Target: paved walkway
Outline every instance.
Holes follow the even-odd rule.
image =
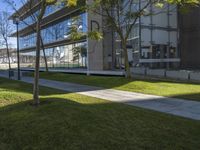
[[[43,79],[40,79],[40,85],[53,88],[58,89],[69,92],[74,92],[80,94],[89,96],[103,99],[115,102],[125,103],[126,104],[135,106],[148,109],[166,113],[184,117],[196,120],[200,120],[200,102],[191,101],[172,98],[168,98],[160,96],[156,96],[144,94],[123,91],[111,89],[105,89],[97,87],[92,86],[82,85],[71,83],[62,82]],[[33,83],[33,78],[29,77],[24,77],[23,76],[22,81],[29,83]]]

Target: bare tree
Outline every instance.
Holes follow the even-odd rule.
[[[32,9],[32,6],[33,8],[35,4],[34,2],[36,1],[32,0],[29,0],[28,2],[25,0],[20,0],[20,2],[17,2],[24,6],[24,8],[29,14],[30,19],[31,17],[32,22],[36,22],[37,20],[37,16]],[[15,3],[11,0],[4,0],[4,3],[8,4],[11,8],[12,9],[15,11],[15,15],[17,16],[21,16],[19,10],[18,12],[18,8],[17,8]],[[43,40],[44,36],[42,39],[42,37],[40,38],[41,42],[41,48],[43,52],[45,65],[46,72],[50,71],[49,70],[46,56],[44,44]],[[36,29],[34,25],[33,27],[33,23],[30,23],[26,21],[23,19],[21,19],[20,22],[27,26],[30,29],[34,32],[36,32]]]
[[[0,38],[2,39],[1,43],[6,47],[7,55],[9,70],[9,79],[11,76],[11,62],[10,57],[9,46],[9,42],[10,36],[13,31],[13,27],[9,20],[8,19],[10,14],[8,12],[4,11],[2,12],[0,12]]]

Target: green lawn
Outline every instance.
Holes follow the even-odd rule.
[[[89,85],[97,86],[107,88],[112,88],[120,90],[143,93],[148,94],[171,97],[187,99],[193,100],[200,101],[200,84],[188,83],[179,82],[175,81],[157,80],[149,79],[128,79],[121,77],[113,77],[95,76],[77,75],[73,74],[53,73],[41,73],[40,77],[43,78],[54,80],[55,80],[78,83],[82,84]]]
[[[103,100],[75,94],[71,93],[64,93],[64,92],[48,88],[41,87],[41,105],[37,108],[30,105],[32,97],[32,86],[29,84],[21,83],[17,81],[10,81],[6,79],[0,78],[0,150],[40,150],[93,150],[106,150],[149,149],[155,150],[166,149],[177,149],[196,150],[200,148],[200,121],[191,120],[146,110],[122,104],[108,102]]]

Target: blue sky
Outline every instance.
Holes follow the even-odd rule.
[[[13,12],[13,9],[7,4],[3,2],[5,0],[0,0],[0,11],[6,11]],[[17,5],[14,7],[19,8],[21,5],[21,0],[13,0],[15,5]]]
[[[12,13],[14,12],[13,8],[7,4],[2,1],[4,0],[0,0],[0,13],[2,11],[6,11]],[[16,47],[16,38],[11,38],[9,41],[9,43],[13,44],[12,45],[12,47]],[[21,2],[20,1],[22,0],[14,0],[15,6],[17,8],[19,8],[21,6]],[[2,48],[2,45],[0,45],[0,48]]]

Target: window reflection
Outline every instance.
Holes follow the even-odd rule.
[[[45,49],[45,53],[48,65],[48,67],[53,68],[86,68],[87,66],[86,59],[87,61],[87,51],[86,42],[82,42],[82,43],[71,44],[69,45],[59,46],[51,48]],[[34,52],[21,52],[21,61],[22,67],[34,68],[35,56],[36,55],[34,50]],[[41,67],[45,67],[45,63],[44,54],[42,50],[41,51],[41,58],[40,62]],[[78,51],[74,51],[75,48]]]
[[[59,40],[63,40],[69,38],[69,31],[72,24],[72,19],[70,18],[68,18],[63,21],[46,28],[41,31],[41,35],[43,40],[43,43],[46,44],[58,41]],[[34,33],[24,37],[20,37],[20,49],[25,49],[30,47],[34,47],[36,44],[36,34]],[[79,24],[79,31],[82,32],[86,32],[87,30],[87,28],[85,24],[84,24],[86,21],[86,14],[84,13],[79,16],[79,18],[77,24]]]
[[[30,25],[31,25],[36,22],[36,17],[38,16],[39,12],[39,10],[33,13],[29,16],[23,19],[24,20],[20,22],[19,25],[19,30],[21,30],[29,26]],[[45,11],[44,17],[45,17],[53,13],[54,13],[59,10],[65,7],[64,3],[63,2],[56,5],[51,5],[47,6],[46,10]]]

